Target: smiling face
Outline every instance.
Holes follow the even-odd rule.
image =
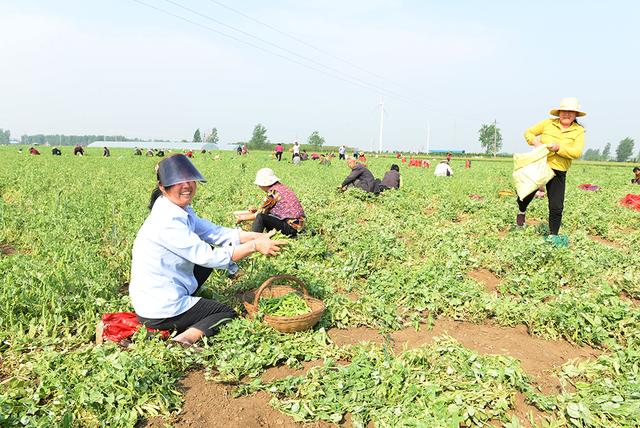
[[[562,110],[558,111],[559,115],[560,122],[563,127],[568,127],[575,121],[577,114],[575,111]]]
[[[196,192],[197,185],[195,181],[189,181],[187,182],[179,183],[165,188],[163,185],[158,185],[163,195],[169,199],[173,203],[179,206],[184,209],[188,205],[190,204]]]

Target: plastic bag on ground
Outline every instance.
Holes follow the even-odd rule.
[[[103,327],[102,334],[102,338],[108,340],[115,342],[119,342],[132,336],[142,325],[138,320],[135,313],[127,312],[119,312],[117,313],[109,313],[102,315],[102,321]],[[159,333],[163,338],[167,338],[170,336],[170,332],[166,330],[158,330],[147,328],[149,332]]]
[[[521,200],[545,184],[556,175],[547,163],[547,157],[549,150],[544,146],[540,146],[527,153],[513,154],[514,164],[514,168],[513,177],[517,195]]]
[[[640,211],[640,195],[631,194],[627,194],[625,197],[620,200],[620,204],[627,207],[631,208],[635,210]]]

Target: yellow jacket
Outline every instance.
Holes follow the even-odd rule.
[[[584,147],[584,128],[574,122],[567,128],[562,128],[559,119],[546,119],[526,130],[525,135],[525,139],[530,146],[535,138],[539,137],[542,144],[550,146],[557,142],[560,148],[557,152],[549,152],[547,159],[547,163],[553,170],[566,171],[570,168],[572,160],[579,158],[582,154]]]

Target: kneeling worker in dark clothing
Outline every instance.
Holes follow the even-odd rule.
[[[262,168],[257,172],[255,182],[261,189],[267,193],[260,207],[256,210],[250,210],[250,212],[240,213],[236,214],[237,223],[253,220],[252,229],[253,232],[261,232],[275,229],[288,236],[294,237],[303,229],[305,220],[305,213],[295,193],[289,188],[280,182],[279,178],[276,177],[273,170],[269,168]]]
[[[379,184],[370,171],[363,165],[357,162],[356,158],[348,157],[347,164],[352,171],[345,179],[340,186],[341,190],[346,190],[349,186],[353,186],[370,193],[379,193]]]
[[[396,164],[392,164],[389,171],[385,173],[385,175],[380,185],[381,192],[388,189],[399,189],[401,184],[401,178],[399,170],[399,166]]]

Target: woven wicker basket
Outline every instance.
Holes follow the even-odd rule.
[[[242,301],[248,313],[249,317],[253,317],[258,310],[260,297],[279,297],[292,292],[296,292],[302,295],[302,296],[312,311],[301,315],[288,317],[284,316],[275,316],[265,315],[262,320],[278,331],[286,333],[301,331],[311,328],[319,321],[326,307],[321,300],[311,297],[300,279],[291,275],[277,275],[267,279],[259,288],[246,294],[254,294],[253,302]],[[288,280],[297,284],[298,288],[287,285],[274,284],[274,281]]]

